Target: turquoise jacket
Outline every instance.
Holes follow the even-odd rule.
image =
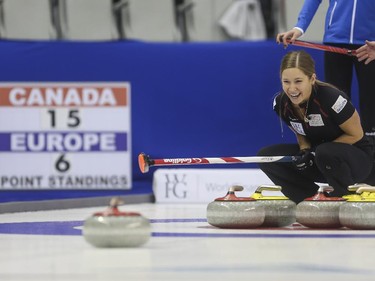
[[[325,28],[323,42],[328,43],[356,44],[360,45],[364,44],[366,40],[375,41],[375,0],[329,0],[329,7],[326,15]],[[306,31],[314,16],[322,0],[305,0],[304,4],[300,12],[296,26],[304,32]]]

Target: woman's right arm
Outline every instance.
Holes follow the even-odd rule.
[[[291,42],[293,42],[298,38],[303,35],[306,31],[312,20],[318,8],[322,1],[323,0],[305,0],[305,1],[301,10],[298,17],[297,23],[294,28],[290,29],[289,31],[277,34],[276,39],[277,43],[283,43],[284,47],[288,45],[287,39],[290,39]]]
[[[298,145],[299,143],[300,150],[309,149],[311,148],[311,144],[309,140],[304,136],[299,134],[296,134]]]

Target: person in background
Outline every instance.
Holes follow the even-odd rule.
[[[356,50],[356,55],[358,59],[358,61],[364,61],[364,62],[366,65],[375,60],[375,41],[371,41],[371,42],[366,40],[366,44],[362,46]]]
[[[375,40],[375,0],[350,1],[344,0],[330,0],[326,16],[323,43],[329,45],[351,49],[356,49],[365,44],[366,39],[371,41]],[[375,62],[367,60],[367,64],[360,63],[357,58],[330,52],[325,52],[324,66],[325,72],[325,81],[334,85],[351,97],[352,79],[354,66],[358,82],[359,91],[359,110],[365,134],[375,137],[375,75]],[[297,23],[294,28],[286,32],[280,33],[275,37],[278,43],[282,42],[286,47],[288,44],[287,40],[289,37],[292,43],[305,33],[315,14],[322,0],[305,0],[302,8],[299,14]]]
[[[282,192],[293,201],[298,203],[315,194],[319,187],[316,182],[327,183],[334,188],[331,196],[342,196],[348,193],[348,186],[361,182],[368,177],[373,165],[373,144],[364,133],[358,112],[348,98],[346,94],[330,84],[318,80],[315,71],[315,63],[311,56],[305,51],[289,52],[282,60],[280,70],[282,90],[274,99],[273,108],[280,118],[296,135],[297,143],[287,144],[278,144],[262,148],[258,153],[258,156],[295,156],[292,163],[284,163],[276,162],[258,164],[262,171],[270,178],[273,183],[282,187]]]

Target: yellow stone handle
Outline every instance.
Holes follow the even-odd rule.
[[[273,185],[260,185],[256,190],[255,192],[257,193],[261,193],[263,191],[281,191],[282,189],[282,187],[281,186]]]
[[[356,184],[348,186],[348,191],[352,192],[356,192],[359,188],[363,187],[367,187],[370,185],[363,183],[359,183],[357,184]]]
[[[374,186],[366,185],[368,186],[363,186],[359,187],[356,191],[356,193],[360,194],[364,192],[375,192],[375,186]]]

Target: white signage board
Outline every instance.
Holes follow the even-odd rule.
[[[153,189],[155,196],[156,202],[161,203],[208,203],[219,197],[224,197],[231,186],[236,185],[244,186],[244,191],[235,193],[240,197],[248,197],[252,195],[259,186],[264,184],[273,185],[269,178],[259,169],[158,169],[154,172],[153,179]],[[278,191],[266,191],[264,195],[283,195]]]
[[[131,142],[130,83],[107,82],[93,83],[84,82],[64,83],[20,83],[0,83],[0,189],[14,190],[19,189],[130,189],[132,180],[131,175]]]

